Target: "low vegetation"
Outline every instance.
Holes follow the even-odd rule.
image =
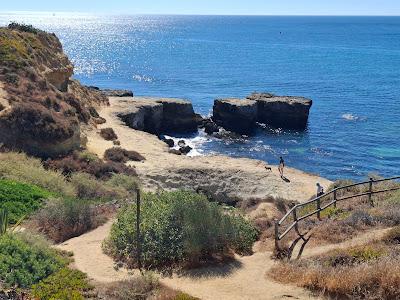
[[[188,192],[180,191],[178,192],[164,192],[157,194],[144,194],[143,203],[141,209],[141,226],[142,254],[141,259],[144,266],[149,269],[155,268],[162,269],[179,266],[193,266],[216,257],[229,257],[232,250],[242,254],[249,254],[258,234],[255,228],[244,218],[236,212],[230,213],[224,211],[222,207],[214,203],[210,203],[205,196]],[[117,221],[112,228],[110,237],[104,244],[105,251],[114,258],[117,262],[121,262],[132,268],[136,267],[137,257],[137,249],[135,224],[136,216],[136,205],[131,205],[126,207],[119,213]]]
[[[369,245],[360,246],[341,250],[335,250],[320,256],[298,261],[293,261],[279,264],[270,271],[270,276],[281,282],[295,284],[315,291],[319,291],[331,296],[340,298],[359,299],[398,299],[400,296],[400,254],[398,246],[389,246],[380,242],[376,242]]]
[[[75,196],[75,189],[60,172],[52,170],[46,170],[43,166],[41,160],[30,157],[22,153],[9,152],[5,153],[0,153],[0,179],[7,179],[29,184],[35,185],[53,194],[69,197]]]
[[[109,179],[114,174],[124,174],[130,176],[135,176],[136,174],[135,169],[127,166],[122,162],[107,161],[105,162],[99,158],[95,155],[87,152],[74,152],[73,154],[57,159],[47,160],[45,163],[46,168],[53,170],[58,170],[64,175],[68,177],[77,172],[86,173],[92,175],[98,179]]]
[[[72,300],[83,300],[87,298],[84,296],[89,296],[94,287],[89,284],[87,279],[87,275],[77,270],[73,270],[66,268],[62,268],[62,269],[46,278],[42,280],[38,283],[32,286],[32,290],[31,294],[37,299],[46,300]]]
[[[118,137],[112,128],[102,128],[100,131],[100,136],[106,140],[111,141],[117,140],[118,138]]]
[[[39,237],[34,237],[22,234],[5,234],[0,237],[0,282],[6,287],[14,287],[27,288],[54,273],[66,265],[67,260],[59,255],[55,250],[50,249],[46,243]]]
[[[38,230],[55,242],[62,242],[66,240],[80,235],[97,227],[105,222],[105,217],[97,214],[95,208],[86,201],[80,199],[67,198],[63,199],[53,199],[49,200],[46,206],[41,209],[38,213],[33,216],[33,221]]]
[[[33,185],[20,183],[15,181],[2,179],[4,180],[0,180],[0,209],[5,209],[8,214],[8,222],[13,225],[23,218],[28,216],[42,206],[44,200],[52,195],[45,190]]]
[[[142,155],[135,151],[129,151],[118,147],[115,147],[108,149],[105,151],[104,158],[106,160],[112,161],[114,162],[125,163],[129,161],[142,161],[146,159],[142,156]]]
[[[143,300],[147,299],[162,300],[200,300],[187,294],[173,290],[162,285],[153,273],[145,272],[143,275],[134,277],[131,279],[110,284],[100,289],[98,297],[110,300]]]

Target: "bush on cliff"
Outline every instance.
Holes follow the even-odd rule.
[[[8,213],[8,219],[10,224],[14,224],[24,217],[29,215],[33,212],[41,207],[44,199],[48,198],[52,194],[38,187],[33,185],[25,184],[10,180],[6,180],[2,179],[4,180],[0,180],[0,209],[6,209]]]
[[[96,155],[85,152],[75,152],[68,156],[62,158],[49,160],[45,161],[45,166],[49,169],[58,170],[62,172],[65,176],[71,176],[72,173],[78,172],[82,172],[90,174],[94,176],[98,179],[107,179],[111,178],[113,174],[123,174],[131,176],[135,176],[136,172],[134,168],[127,166],[123,163],[110,161],[105,162],[100,159]]]
[[[100,130],[100,136],[104,138],[105,140],[109,141],[113,141],[118,139],[118,137],[112,128],[104,128]]]
[[[7,287],[12,287],[27,288],[54,273],[67,264],[67,260],[59,255],[56,251],[52,249],[38,236],[31,236],[24,234],[6,234],[0,237],[0,282]]]
[[[178,265],[195,265],[216,255],[225,257],[235,251],[244,254],[250,253],[253,244],[256,240],[258,233],[250,223],[240,215],[225,212],[218,204],[208,202],[205,196],[183,191],[176,192],[163,192],[159,194],[144,194],[143,204],[141,208],[142,262],[146,268],[157,268],[172,267]],[[136,216],[136,205],[127,206],[119,213],[117,221],[112,228],[110,236],[104,245],[105,251],[118,261],[126,264],[130,267],[136,267],[137,248],[135,224]]]
[[[105,218],[97,214],[93,206],[85,200],[65,198],[67,199],[52,199],[48,201],[47,205],[37,212],[32,218],[35,225],[39,231],[55,242],[62,242],[66,240],[80,235],[88,231],[97,227],[105,222]]]
[[[115,147],[108,149],[105,151],[104,158],[106,160],[112,161],[114,162],[125,163],[129,161],[142,161],[146,159],[142,156],[142,155],[135,151],[129,151],[118,147]]]

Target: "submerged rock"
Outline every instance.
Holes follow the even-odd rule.
[[[248,134],[254,131],[257,120],[257,102],[251,100],[245,99],[230,98],[228,99],[218,99],[214,101],[213,112],[213,120],[217,125],[221,126],[227,130],[242,134]]]
[[[179,151],[183,154],[188,154],[193,148],[187,145],[188,146],[184,146],[180,147]]]

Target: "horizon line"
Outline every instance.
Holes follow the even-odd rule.
[[[98,15],[103,15],[116,16],[120,15],[129,16],[237,16],[260,17],[400,17],[400,15],[395,15],[383,14],[379,15],[359,14],[211,14],[213,13],[207,14],[181,13],[137,13],[115,12],[96,12],[74,11],[47,11],[27,10],[5,11],[0,10],[0,14],[14,13],[26,13],[55,14],[59,13],[64,14],[75,14]]]

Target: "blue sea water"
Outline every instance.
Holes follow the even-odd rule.
[[[55,33],[59,36],[67,53],[75,65],[75,77],[85,84],[108,88],[133,89],[136,95],[147,95],[186,98],[192,101],[196,111],[205,115],[210,113],[214,99],[221,97],[243,97],[254,91],[266,91],[284,95],[301,95],[314,100],[307,131],[300,132],[260,129],[255,136],[247,137],[235,142],[204,138],[202,134],[192,139],[200,153],[222,153],[234,156],[257,158],[276,164],[278,156],[283,155],[288,165],[332,179],[343,178],[363,179],[370,173],[378,173],[384,176],[400,175],[400,17],[287,17],[211,16],[117,16],[52,13],[12,13],[0,12],[0,26],[12,21],[25,22]]]

